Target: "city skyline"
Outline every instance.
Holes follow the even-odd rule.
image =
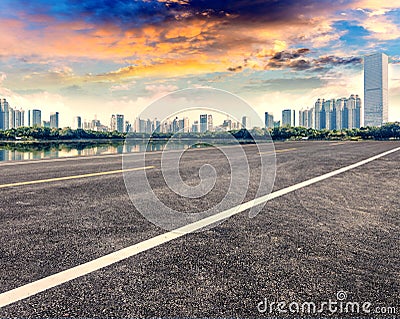
[[[68,126],[73,129],[83,129],[101,131],[136,132],[150,133],[154,131],[166,133],[187,132],[226,131],[244,128],[253,128],[250,117],[243,115],[240,120],[228,117],[223,120],[222,124],[213,124],[213,114],[201,114],[196,117],[189,117],[183,113],[181,117],[175,116],[173,119],[169,118],[162,120],[155,118],[151,119],[149,118],[145,119],[138,117],[133,120],[126,119],[124,114],[112,114],[111,117],[110,125],[106,125],[96,118],[88,121],[87,119],[82,120],[82,116],[75,116],[73,119],[73,124]],[[270,112],[264,112],[264,127],[272,128],[282,126],[301,126],[309,128],[335,130],[358,128],[363,127],[363,110],[361,98],[356,94],[351,94],[349,98],[325,99],[318,98],[312,107],[302,108],[298,111],[298,117],[295,109],[283,109],[281,112],[282,116],[279,120]],[[0,99],[0,110],[4,110],[4,106],[10,110],[9,117],[5,120],[10,122],[10,128],[16,128],[22,126],[42,126],[54,128],[59,128],[59,112],[51,112],[49,121],[45,120],[41,122],[41,111],[36,109],[27,111],[27,122],[24,121],[25,110],[14,110],[9,104],[6,99]],[[0,112],[0,129],[4,128],[1,122],[5,117],[3,112]],[[378,122],[376,126],[380,126],[383,122]],[[221,114],[219,119],[221,123]]]
[[[331,99],[318,99],[313,108],[299,109],[298,125],[318,129],[328,129],[359,128],[363,126],[380,126],[388,121],[388,63],[389,57],[383,53],[375,53],[364,57],[363,69],[364,77],[364,95],[367,99],[366,106],[362,113],[361,100],[358,94],[352,94],[349,99],[345,98]],[[150,124],[149,119],[142,124],[139,116],[133,121],[125,120],[125,116],[121,114],[112,114],[110,126],[102,124],[95,114],[94,120],[88,122],[85,118],[82,124],[82,116],[74,116],[72,125],[66,125],[66,127],[101,131],[136,132],[160,131],[164,132],[176,132],[180,131],[179,127],[184,128],[183,132],[205,132],[214,130],[212,115],[200,115],[198,121],[194,119],[191,127],[189,123],[189,118],[185,117],[178,121],[178,116],[171,122],[166,119],[161,130],[155,128],[160,127],[156,117]],[[4,129],[25,126],[42,125],[37,116],[31,119],[31,112],[41,114],[40,109],[28,110],[28,119],[26,124],[24,120],[25,110],[12,109],[7,100],[3,98],[0,102],[0,129]],[[296,126],[296,109],[283,109],[280,120],[275,121],[272,112],[264,112],[264,127],[289,126]],[[217,127],[226,130],[236,129],[247,126],[242,123],[250,123],[243,114],[243,119],[240,125],[233,124],[236,120],[224,120],[223,124]],[[50,121],[43,121],[43,126],[59,128],[59,112],[50,112]]]
[[[85,0],[79,2],[39,0],[28,5],[22,0],[0,2],[0,29],[3,35],[0,50],[0,96],[6,98],[14,105],[24,109],[41,108],[45,119],[54,109],[60,113],[60,126],[71,125],[72,118],[77,115],[89,119],[96,114],[101,122],[108,123],[109,114],[123,114],[133,119],[151,102],[169,92],[190,87],[213,87],[229,91],[248,101],[262,118],[265,108],[279,117],[282,108],[294,108],[293,101],[300,107],[308,106],[320,96],[331,98],[357,93],[364,100],[363,86],[362,57],[375,52],[383,52],[389,56],[389,121],[400,120],[400,4],[365,0],[346,0],[336,4],[326,1],[309,0],[305,3],[292,0],[283,2],[253,2],[241,0],[233,3],[204,1],[176,1],[172,0],[100,2]]]

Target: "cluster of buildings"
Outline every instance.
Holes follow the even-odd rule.
[[[333,130],[360,128],[361,126],[361,112],[362,102],[358,95],[352,95],[348,98],[328,99],[329,100],[319,99],[315,102],[314,107],[308,110],[299,110],[299,126],[301,126],[309,128]]]
[[[31,127],[36,126],[41,127],[39,126],[54,128],[59,128],[59,113],[55,112],[50,114],[50,119],[42,122],[42,114],[41,110],[35,109],[26,111],[21,109],[12,108],[9,104],[7,100],[4,98],[0,100],[0,130],[4,130],[26,126]]]
[[[335,130],[359,128],[362,126],[380,126],[388,121],[388,56],[382,53],[376,53],[364,57],[364,118],[362,115],[362,101],[358,95],[352,95],[348,98],[328,99],[318,99],[315,103],[313,107],[300,110],[298,116],[298,123],[296,123],[296,118],[295,111],[288,109],[282,111],[282,122],[275,121],[271,113],[265,112],[265,127],[270,128],[280,126],[301,126],[309,128]]]
[[[86,120],[82,121],[82,117],[78,116],[74,117],[73,122],[72,129],[81,129],[102,132],[116,131],[121,132],[131,132],[131,124],[127,121],[125,121],[124,115],[118,114],[111,115],[110,125],[108,126],[103,124],[96,118],[92,120],[88,121]]]
[[[151,120],[151,119],[143,120],[145,119],[136,118],[134,127],[131,127],[131,132],[144,133],[160,132],[161,133],[174,133],[178,132],[187,133],[192,132],[197,133],[225,131],[236,130],[249,125],[249,118],[243,115],[242,122],[237,121],[227,118],[221,125],[215,126],[214,123],[212,114],[201,114],[198,120],[194,120],[192,125],[188,117],[169,119],[162,122],[156,118]]]
[[[296,110],[286,109],[282,111],[282,121],[274,121],[273,115],[265,111],[265,127],[270,128],[282,126],[289,126],[293,127],[298,126],[320,130],[324,129],[331,130],[335,130],[359,128],[361,127],[361,114],[362,102],[358,95],[352,95],[348,98],[328,99],[327,100],[318,98],[313,107],[309,109],[303,109],[298,112],[298,121],[296,124]]]

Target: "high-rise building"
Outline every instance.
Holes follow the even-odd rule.
[[[13,123],[12,123],[14,128],[16,128],[21,127],[25,125],[25,111],[21,109],[19,110],[13,110]]]
[[[55,112],[50,114],[50,127],[53,128],[59,128],[59,112]]]
[[[110,130],[113,131],[124,132],[126,128],[125,126],[124,115],[118,114],[114,115],[114,113],[111,117],[110,126]],[[135,130],[137,132],[146,132],[145,128],[143,126],[143,130],[136,130],[139,127],[136,127],[136,126],[138,123],[140,127],[140,119],[137,119],[135,125]]]
[[[199,132],[199,123],[198,121],[194,121],[192,125],[192,132],[196,133]]]
[[[118,114],[116,116],[117,131],[122,133],[123,131],[124,133],[124,115]]]
[[[208,123],[207,122],[208,127],[207,125],[207,130],[211,132],[214,131],[213,118],[214,117],[210,114],[209,114],[207,119]]]
[[[250,129],[251,127],[250,120],[248,116],[243,116],[242,119],[242,124],[241,122],[242,128]]]
[[[146,129],[145,133],[151,134],[154,130],[152,121],[149,119],[147,119],[146,124]]]
[[[15,116],[14,109],[11,107],[9,107],[9,115],[8,119],[9,119],[8,127],[9,129],[14,128],[15,124]]]
[[[355,127],[357,128],[361,128],[362,124],[361,119],[361,115],[362,103],[361,99],[357,94],[356,96],[356,106],[355,113],[356,111],[355,118]]]
[[[180,125],[178,117],[175,117],[173,121],[172,122],[172,132],[175,133],[179,131],[180,131]],[[181,124],[183,124],[182,122]]]
[[[307,121],[310,128],[315,128],[315,123],[314,112],[314,108],[310,108],[312,109],[308,110],[308,114],[307,115],[308,119]]]
[[[9,128],[9,105],[6,99],[4,98],[5,99],[0,99],[0,129],[5,130]]]
[[[71,128],[76,129],[82,129],[82,120],[80,116],[76,116],[77,117],[74,117],[73,123],[73,127]]]
[[[206,114],[201,114],[200,117],[200,132],[203,133],[207,131],[208,127],[208,115]]]
[[[380,126],[388,121],[388,56],[382,53],[375,53],[364,57],[364,126]]]
[[[161,131],[160,125],[161,125],[160,121],[156,118],[152,121],[152,133],[155,132],[160,133],[158,132],[162,132]]]
[[[336,100],[333,99],[329,100],[325,100],[323,104],[323,108],[321,112],[321,128],[324,128],[330,130],[334,129],[335,125],[334,126],[335,120],[335,114],[334,110],[335,106],[335,101]]]
[[[130,132],[132,131],[132,126],[130,122],[129,121],[125,121],[125,132],[129,133]]]
[[[296,112],[294,109],[292,112],[292,126],[295,127],[296,127],[297,123],[296,122]]]
[[[190,132],[190,124],[189,119],[188,117],[184,117],[183,120],[183,132],[188,133]]]
[[[339,130],[341,130],[343,127],[343,117],[344,109],[346,98],[338,98],[340,99],[336,99],[335,104],[334,114],[335,118],[335,122],[334,129]]]
[[[42,122],[41,115],[41,111],[37,109],[33,109],[31,113],[31,123],[28,125],[32,126],[36,126],[40,127]]]
[[[299,112],[299,118],[298,125],[304,127],[309,127],[308,120],[308,110],[301,109]]]
[[[274,118],[272,114],[267,112],[265,112],[265,127],[268,128],[273,128],[274,126]]]
[[[314,107],[314,127],[319,130],[320,129],[322,128],[323,124],[323,119],[321,122],[322,105],[323,107],[324,100],[319,99],[315,102]]]
[[[110,127],[110,131],[112,132],[117,130],[117,125],[116,116],[114,114],[111,116]]]
[[[282,126],[293,126],[292,111],[293,110],[287,109],[286,109],[282,111],[282,123],[281,121]]]

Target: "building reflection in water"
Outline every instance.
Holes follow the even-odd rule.
[[[174,141],[173,143],[168,143],[168,141],[158,141],[149,143],[142,141],[139,141],[128,144],[120,143],[111,144],[75,143],[70,144],[66,143],[55,144],[57,143],[47,144],[16,144],[10,143],[5,146],[0,146],[0,161],[11,161],[32,160],[54,158],[84,156],[89,156],[126,153],[149,152],[168,150],[186,149],[192,146],[195,143]]]

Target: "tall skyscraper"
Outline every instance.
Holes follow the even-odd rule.
[[[123,131],[124,133],[124,115],[118,114],[116,116],[117,131],[122,133]]]
[[[54,112],[56,113],[51,113],[50,116],[50,127],[53,128],[59,128],[59,112]]]
[[[6,99],[0,99],[0,129],[5,130],[9,128],[9,105]]]
[[[74,116],[73,127],[71,128],[76,129],[82,129],[82,120],[80,116],[76,116],[75,118]]]
[[[188,117],[184,117],[183,120],[183,132],[187,133],[190,132],[190,124],[189,119]]]
[[[207,124],[208,126],[207,125],[207,130],[211,132],[214,131],[213,121],[213,117],[210,113],[207,118],[207,122],[208,120]]]
[[[112,131],[112,132],[117,130],[117,126],[116,117],[114,114],[112,114],[110,124],[110,131]]]
[[[25,125],[25,111],[21,109],[19,110],[14,110],[13,118],[14,122],[13,123],[13,127],[16,128],[21,127]]]
[[[296,112],[294,109],[292,112],[292,126],[295,127],[296,127],[297,123],[296,125]]]
[[[208,127],[208,118],[207,114],[201,114],[200,117],[200,132],[203,133],[207,131]]]
[[[333,99],[331,100],[326,100],[324,101],[322,110],[321,115],[321,128],[324,128],[330,130],[334,129],[335,125],[334,126],[335,120],[335,114],[334,110],[335,106],[335,100]]]
[[[379,126],[388,121],[388,56],[382,53],[376,53],[364,57],[364,126]]]
[[[242,128],[246,128],[248,129],[252,128],[250,126],[250,120],[248,116],[243,116],[242,119],[242,124],[241,122]]]
[[[322,108],[324,101],[324,99],[319,99],[315,102],[314,107],[314,127],[319,130],[320,129],[324,126],[323,119],[321,122],[321,116]]]
[[[8,127],[9,129],[14,128],[15,120],[15,116],[14,109],[11,107],[9,107],[9,114],[8,118],[9,120]]]
[[[309,127],[308,120],[308,110],[301,109],[299,112],[299,118],[298,125],[304,127]]]
[[[272,114],[267,112],[265,112],[265,127],[268,128],[273,128],[274,126],[274,119]]]
[[[195,133],[199,132],[199,123],[198,121],[194,121],[192,125],[192,132],[196,132]]]
[[[28,125],[32,126],[36,126],[40,127],[42,122],[41,115],[41,111],[36,109],[33,109],[31,115],[31,123]]]
[[[286,109],[282,111],[282,126],[293,126],[292,111],[290,109]]]
[[[182,122],[181,124],[178,118],[179,117],[175,117],[173,121],[172,122],[172,132],[175,133],[181,130],[180,125],[184,124]]]

